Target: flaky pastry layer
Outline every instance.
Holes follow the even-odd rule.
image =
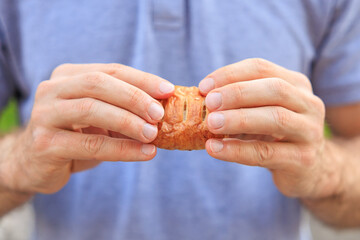
[[[205,98],[200,93],[198,87],[190,87],[176,86],[174,95],[167,99],[160,101],[166,111],[163,119],[158,125],[158,136],[153,142],[156,146],[160,148],[172,150],[176,149],[181,150],[197,150],[204,149],[205,147],[206,140],[212,138],[224,138],[224,135],[216,135],[210,132],[207,127],[205,121],[208,111],[205,105]]]

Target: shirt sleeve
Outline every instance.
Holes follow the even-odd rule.
[[[328,106],[348,104],[360,102],[360,13],[360,0],[338,0],[334,10],[333,20],[329,23],[328,31],[318,49],[317,57],[314,62],[312,74],[311,78],[315,94],[319,96],[324,102]]]

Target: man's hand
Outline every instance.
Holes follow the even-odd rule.
[[[156,99],[167,98],[173,94],[174,86],[161,78],[129,67],[117,64],[93,64],[79,65],[65,64],[56,68],[49,81],[44,81],[39,85],[31,117],[26,129],[15,137],[7,141],[7,152],[2,153],[0,165],[0,186],[4,189],[21,192],[34,193],[53,193],[62,188],[67,182],[71,173],[93,167],[102,161],[143,161],[152,159],[156,153],[156,147],[150,143],[157,137],[157,130],[156,123],[163,117],[164,111],[162,106]]]
[[[216,134],[229,134],[235,137],[221,140],[209,139],[206,144],[207,153],[218,159],[254,166],[259,166],[267,168],[272,172],[274,181],[280,191],[287,196],[306,198],[322,198],[337,194],[341,175],[341,169],[339,164],[326,157],[324,152],[326,141],[323,134],[325,113],[325,108],[323,102],[313,94],[310,82],[306,76],[300,73],[288,70],[272,63],[261,59],[249,59],[219,69],[207,76],[199,85],[200,90],[206,97],[206,105],[210,112],[207,118],[207,124],[210,131]]]

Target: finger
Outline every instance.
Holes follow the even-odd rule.
[[[302,154],[300,150],[296,145],[289,143],[272,142],[252,141],[244,141],[236,139],[225,139],[221,140],[217,139],[211,139],[206,142],[206,151],[213,157],[221,160],[238,163],[250,166],[258,166],[273,169],[279,169],[290,168],[297,169],[302,159]]]
[[[112,131],[109,131],[109,136],[115,138],[129,139],[130,138],[120,133]]]
[[[54,85],[57,85],[56,91],[59,98],[71,99],[88,97],[98,99],[127,110],[141,117],[147,121],[153,123],[161,120],[164,115],[164,110],[161,104],[145,92],[142,90],[132,85],[101,72],[93,72],[74,76],[73,78],[59,79],[54,81]]]
[[[273,137],[278,140],[286,141],[307,142],[312,140],[320,134],[315,135],[315,131],[311,131],[316,128],[315,123],[313,123],[301,115],[293,112],[281,107],[260,107],[258,108],[247,108],[217,112],[213,112],[209,114],[206,120],[207,125],[210,131],[215,134],[245,134],[268,135]]]
[[[271,142],[277,141],[277,139],[271,136],[267,135],[249,134],[232,134],[234,135],[229,135],[229,138],[234,138],[247,141],[251,140],[255,140]]]
[[[243,82],[238,82],[229,84],[219,88],[217,88],[210,92],[206,97],[206,106],[211,111],[226,110],[231,109],[255,107],[268,106],[281,106],[295,112],[307,112],[314,108],[310,105],[313,101],[310,99],[312,95],[300,90],[284,80],[277,78],[270,78],[264,79]]]
[[[221,68],[213,72],[200,82],[199,87],[201,93],[205,95],[212,90],[216,88],[221,87],[225,85],[237,82],[248,81],[257,79],[270,78],[279,78],[284,79],[292,85],[311,90],[311,84],[308,78],[304,75],[300,73],[293,71],[287,69],[266,60],[255,58],[247,59]]]
[[[138,116],[125,110],[97,100],[89,98],[82,98],[84,99],[62,100],[58,100],[55,105],[56,114],[50,115],[48,116],[50,121],[57,127],[64,128],[75,125],[85,125],[99,128],[121,133],[133,139],[135,139],[145,143],[153,141],[157,135],[157,126],[149,124]]]
[[[60,158],[70,159],[85,160],[110,161],[144,161],[152,159],[156,154],[156,147],[151,144],[144,144],[134,140],[113,138],[104,135],[84,134],[68,131],[59,131],[53,136],[50,151],[56,156]]]
[[[147,93],[154,98],[158,99],[162,99],[170,97],[174,92],[175,88],[174,85],[162,78],[155,75],[138,70],[131,67],[120,64],[63,64],[56,68],[52,74],[52,78],[63,77],[72,77],[76,75],[92,72],[102,72],[115,78],[122,80],[143,90]]]
[[[119,138],[126,139],[130,139],[129,137],[120,133],[112,131],[107,131],[109,130],[94,127],[90,126],[91,127],[88,127],[80,129],[74,129],[74,131],[87,134],[95,134],[109,136],[113,138]]]
[[[82,133],[90,134],[94,134],[101,135],[109,136],[109,131],[105,129],[98,128],[90,126],[91,127],[82,128],[78,129],[74,129],[74,131]]]

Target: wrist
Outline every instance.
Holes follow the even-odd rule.
[[[334,142],[333,140],[325,140],[323,150],[322,148],[322,153],[317,161],[317,169],[313,174],[317,176],[314,183],[316,189],[315,194],[304,199],[310,200],[314,200],[321,199],[338,197],[344,195],[349,182],[353,179],[349,179],[348,166],[346,163],[347,155],[346,151],[340,146],[341,143]]]
[[[10,190],[1,186],[0,187],[0,217],[4,215],[13,209],[23,204],[28,201],[32,198],[34,194],[30,193],[16,191]]]
[[[351,221],[347,222],[345,216],[353,214],[357,214],[353,207],[357,205],[360,200],[360,188],[358,183],[360,182],[360,169],[358,165],[358,160],[354,153],[354,149],[351,142],[341,139],[334,139],[327,141],[324,151],[325,155],[322,163],[324,171],[322,173],[328,181],[324,184],[318,184],[320,188],[327,189],[325,194],[317,197],[303,198],[301,200],[306,207],[318,217],[328,224],[338,227],[342,227],[357,226],[358,221]],[[329,171],[324,169],[333,169]]]
[[[16,140],[19,138],[20,132],[8,135],[0,140],[0,150],[2,153],[0,157],[0,217],[20,205],[30,200],[34,193],[23,191],[17,187],[16,187],[19,183],[13,180],[17,179],[22,178],[20,171],[16,166],[20,164],[17,164],[18,155],[14,153],[21,151],[16,151],[16,143],[20,142]]]
[[[22,140],[23,136],[23,131],[18,131],[5,137],[1,139],[0,146],[0,151],[3,153],[0,157],[0,193],[9,193],[9,194],[22,196],[31,195],[35,194],[32,192],[27,190],[26,177],[24,170],[26,168],[25,164],[23,160],[24,149],[20,149],[24,147],[24,145]]]
[[[7,199],[13,202],[23,203],[24,202],[29,200],[36,193],[27,192],[23,192],[15,190],[10,189],[0,185],[0,200],[3,199]]]
[[[360,170],[358,162],[358,158],[355,153],[353,144],[352,140],[346,140],[339,138],[333,138],[335,139],[328,140],[326,144],[325,155],[326,160],[325,163],[330,166],[334,170],[326,172],[329,176],[332,181],[330,184],[332,190],[328,197],[333,198],[335,197],[339,199],[342,198],[347,198],[348,196],[352,196],[359,195],[360,191],[359,186],[359,182]]]

